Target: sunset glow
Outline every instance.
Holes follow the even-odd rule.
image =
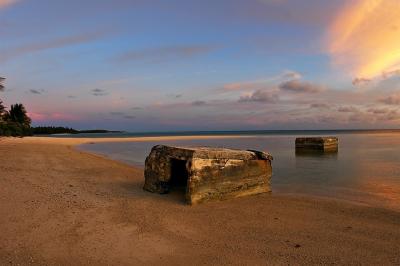
[[[0,98],[7,108],[15,102],[23,103],[32,117],[33,125],[62,125],[79,128],[104,128],[135,131],[277,129],[364,128],[395,128],[400,126],[400,103],[398,99],[400,88],[400,0],[342,0],[328,1],[306,0],[248,0],[192,1],[170,0],[167,5],[163,0],[146,1],[138,0],[59,1],[47,0],[0,0],[0,77],[5,77],[5,88],[0,94]]]
[[[330,30],[330,42],[329,51],[334,59],[334,63],[348,70],[354,77],[367,78],[374,78],[386,72],[394,71],[400,67],[400,2],[396,0],[358,0],[346,5],[338,14]]]

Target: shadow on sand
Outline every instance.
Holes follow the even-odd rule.
[[[149,199],[159,201],[168,202],[180,205],[185,205],[186,203],[185,199],[186,187],[184,186],[173,187],[169,193],[164,194],[152,193],[145,190],[143,188],[144,183],[142,181],[138,182],[132,181],[131,182],[125,181],[116,182],[112,184],[115,188],[111,191],[109,191],[113,196],[118,197],[137,199]]]

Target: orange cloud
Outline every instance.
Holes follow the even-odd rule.
[[[0,8],[3,8],[13,4],[17,2],[19,0],[0,0]]]
[[[394,70],[400,67],[400,1],[396,0],[352,0],[341,10],[334,20],[328,32],[328,50],[332,57],[334,64],[347,70],[352,76],[363,78],[373,78]]]

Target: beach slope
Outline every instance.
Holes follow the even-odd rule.
[[[304,197],[267,194],[191,207],[183,204],[181,194],[158,195],[143,191],[143,171],[115,161],[75,150],[73,146],[84,140],[26,138],[22,139],[0,139],[0,233],[0,265],[37,265],[152,265],[159,264],[190,265],[207,264],[294,265],[327,264],[400,265],[400,213],[393,211],[336,201]]]

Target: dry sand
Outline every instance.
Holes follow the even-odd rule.
[[[107,140],[27,138],[23,139],[0,139],[0,261],[0,265],[156,265],[196,265],[201,264],[222,265],[226,264],[241,265],[289,265],[331,264],[352,265],[364,264],[377,265],[400,265],[400,213],[392,211],[330,200],[279,195],[261,195],[190,207],[183,204],[180,195],[157,195],[142,191],[143,171],[127,165],[75,150],[72,146],[81,143]]]

